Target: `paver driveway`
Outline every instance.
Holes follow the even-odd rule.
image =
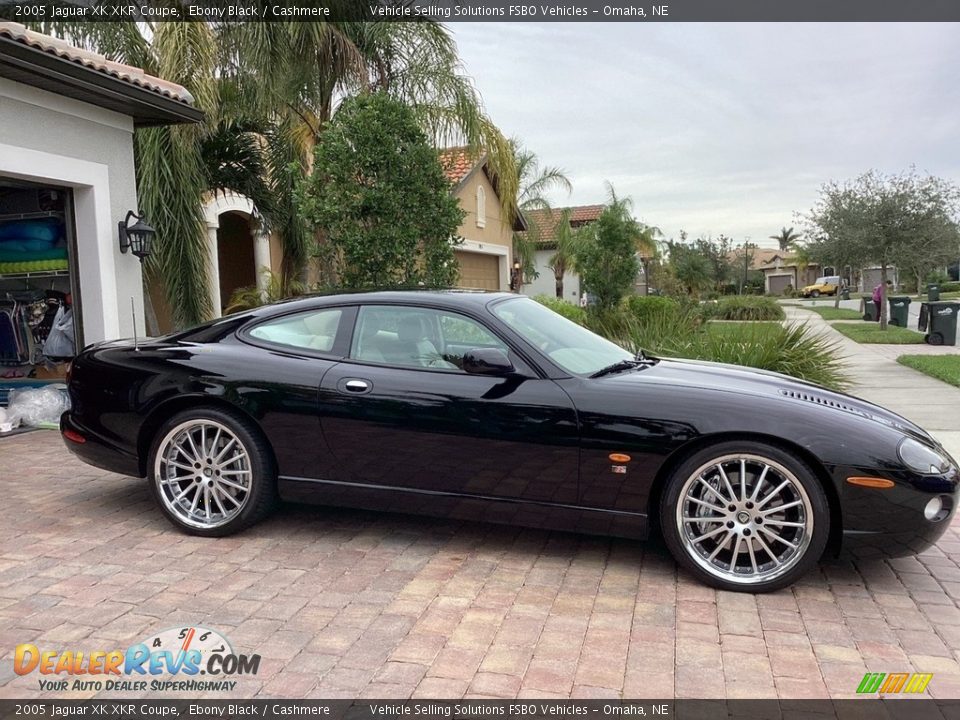
[[[240,652],[259,652],[264,658],[258,678],[241,680],[236,694],[296,697],[608,696],[649,697],[843,696],[852,694],[865,671],[934,671],[929,690],[935,697],[960,694],[960,614],[956,598],[960,598],[960,540],[953,528],[937,548],[916,559],[854,565],[849,561],[831,561],[790,590],[759,597],[708,590],[678,571],[663,549],[655,544],[331,509],[284,507],[270,520],[239,537],[214,540],[192,538],[175,532],[154,508],[144,482],[94,470],[71,458],[54,432],[42,431],[0,440],[0,529],[0,698],[38,695],[37,677],[13,674],[12,652],[15,644],[30,642],[52,649],[120,649],[155,630],[198,622],[225,632]]]

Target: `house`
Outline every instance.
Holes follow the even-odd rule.
[[[466,214],[457,232],[462,241],[457,247],[454,254],[460,267],[459,286],[492,290],[509,290],[511,286],[511,273],[513,265],[513,232],[524,230],[526,226],[521,216],[511,222],[502,209],[495,175],[491,170],[485,154],[477,156],[464,147],[454,147],[440,150],[440,161],[453,192]]]
[[[20,362],[19,372],[28,377],[46,363],[42,355],[43,327],[23,319],[44,302],[71,311],[76,348],[97,341],[133,336],[135,328],[143,334],[144,306],[142,264],[131,252],[122,252],[118,225],[139,210],[134,165],[134,130],[141,127],[199,122],[203,117],[186,88],[60,40],[29,30],[17,23],[0,21],[0,209],[0,296],[6,304],[0,307],[0,321],[22,323],[15,329],[18,343],[0,348],[5,369]]]
[[[765,292],[778,295],[782,295],[788,286],[796,290],[814,283],[821,274],[820,265],[816,263],[798,264],[795,257],[782,251],[767,251],[768,255],[766,262],[755,269],[763,270],[765,281]]]
[[[534,258],[536,276],[523,285],[522,292],[528,296],[546,295],[556,297],[556,279],[554,271],[550,265],[556,251],[556,233],[564,213],[570,212],[569,225],[575,229],[589,225],[598,219],[606,206],[601,204],[528,211],[525,214],[528,224],[536,224],[538,229],[537,242]],[[570,269],[564,273],[563,284],[564,299],[577,304],[580,298],[581,289],[579,275]]]

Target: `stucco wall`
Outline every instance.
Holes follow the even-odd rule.
[[[0,78],[0,144],[33,152],[18,153],[10,149],[0,155],[0,175],[14,175],[31,181],[73,187],[77,219],[78,260],[82,286],[83,323],[86,342],[129,336],[133,333],[130,300],[132,296],[136,308],[138,333],[142,334],[144,326],[143,294],[140,262],[133,254],[120,254],[117,235],[117,222],[123,219],[127,211],[138,209],[134,169],[132,118]]]
[[[484,244],[492,244],[510,248],[508,259],[512,260],[512,230],[510,224],[503,222],[503,213],[496,193],[485,172],[478,168],[457,190],[455,195],[466,215],[457,232],[462,238]],[[483,228],[477,226],[476,195],[478,184],[484,188],[486,200],[486,222]]]

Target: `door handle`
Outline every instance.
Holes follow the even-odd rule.
[[[344,382],[343,387],[347,392],[358,394],[368,393],[372,387],[371,383],[365,380],[359,379],[349,379]]]

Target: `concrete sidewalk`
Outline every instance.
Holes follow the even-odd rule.
[[[895,362],[897,357],[908,354],[960,354],[960,347],[933,347],[925,345],[898,345],[860,344],[849,339],[835,330],[818,315],[799,306],[784,305],[788,321],[803,322],[836,344],[844,356],[856,383],[851,394],[883,406],[917,423],[934,435],[955,458],[960,458],[960,389]]]

